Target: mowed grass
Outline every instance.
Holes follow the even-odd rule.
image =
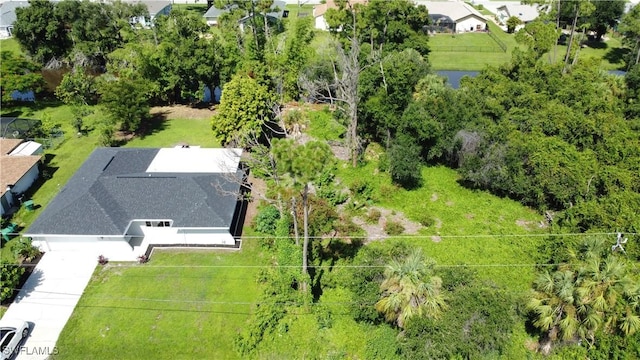
[[[220,145],[213,135],[211,128],[211,119],[174,119],[170,120],[162,120],[157,126],[149,135],[134,138],[126,143],[124,147],[173,147],[179,145],[186,144],[204,147],[219,147]]]
[[[259,269],[253,266],[261,263],[259,248],[254,240],[244,241],[242,251],[224,250],[161,250],[154,253],[149,264],[120,266],[116,263],[98,267],[77,306],[62,332],[56,345],[59,353],[54,359],[232,359],[239,358],[233,348],[233,342],[236,335],[245,325],[253,310],[260,291],[256,279]]]
[[[418,221],[426,217],[432,220],[432,225],[420,229],[418,235],[401,236],[387,241],[401,241],[422,247],[427,255],[435,260],[440,267],[468,265],[475,269],[480,277],[515,291],[524,291],[529,288],[534,275],[535,254],[547,230],[539,227],[542,218],[539,214],[515,201],[494,196],[487,192],[468,189],[458,183],[459,176],[455,170],[440,166],[422,168],[422,174],[424,181],[420,188],[408,191],[392,185],[388,174],[376,172],[376,164],[371,162],[365,166],[355,169],[345,165],[340,169],[338,176],[347,187],[354,182],[364,179],[373,186],[375,196],[374,205],[402,212],[411,220]]]
[[[513,34],[507,34],[491,21],[488,22],[490,31],[501,41],[508,47],[505,53],[492,38],[487,33],[438,34],[429,38],[431,50],[428,57],[431,65],[434,70],[447,70],[478,71],[484,69],[487,65],[494,66],[498,66],[508,62],[511,58],[511,53],[518,45]]]

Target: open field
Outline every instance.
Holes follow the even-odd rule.
[[[409,191],[392,186],[389,174],[376,174],[376,164],[372,162],[363,167],[355,169],[343,164],[338,176],[346,186],[356,181],[366,180],[374,190],[374,205],[402,212],[410,219],[418,221],[428,215],[434,225],[420,229],[418,235],[400,236],[391,241],[402,241],[422,247],[427,255],[435,259],[439,266],[455,266],[464,264],[476,267],[480,277],[515,291],[523,291],[529,288],[534,275],[534,266],[520,266],[535,263],[534,256],[546,230],[539,227],[542,217],[534,211],[512,200],[497,197],[486,192],[467,189],[458,184],[458,175],[454,170],[443,167],[425,167],[422,172],[424,183],[419,189]]]
[[[144,265],[114,264],[98,267],[56,345],[61,359],[233,359],[238,357],[233,348],[234,337],[252,313],[259,291],[256,279],[258,268],[246,267],[261,264],[261,259],[256,242],[246,241],[241,251],[199,250],[162,250],[154,253],[150,262]]]

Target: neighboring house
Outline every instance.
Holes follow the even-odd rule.
[[[326,31],[330,28],[329,27],[326,21],[325,16],[327,10],[332,8],[337,9],[338,7],[334,0],[326,0],[325,4],[319,4],[313,8],[313,15],[315,22],[315,28]],[[349,0],[349,4],[352,6],[359,4],[366,5],[368,2],[368,0]]]
[[[539,16],[539,12],[536,6],[519,4],[515,3],[516,4],[507,4],[497,7],[497,12],[496,17],[504,29],[506,29],[506,24],[508,19],[513,16],[517,17],[523,23],[516,27],[515,31],[517,31],[528,23],[535,20]]]
[[[238,200],[244,172],[239,168],[242,149],[216,149],[193,147],[171,148],[97,148],[22,236],[32,237],[33,242],[44,251],[74,250],[101,254],[113,260],[130,261],[147,252],[149,245],[166,246],[213,245],[236,246],[235,236],[241,227],[242,202]]]
[[[146,16],[132,17],[129,22],[133,25],[138,24],[146,28],[152,27],[156,17],[164,15],[168,15],[171,11],[172,7],[172,3],[169,1],[160,1],[134,0],[126,1],[126,2],[134,5],[137,4],[141,4],[145,5],[148,11],[149,15],[147,18]]]
[[[12,207],[19,205],[19,201],[18,196],[27,191],[39,175],[39,169],[38,165],[43,151],[42,145],[32,141],[25,142],[21,139],[8,139],[0,138],[0,215],[8,214]]]
[[[13,36],[13,25],[17,19],[15,10],[18,8],[30,6],[29,5],[28,1],[8,1],[0,3],[0,39],[9,38]]]
[[[203,16],[209,26],[217,26],[221,16],[234,10],[239,8],[234,4],[225,7],[221,9],[216,8],[215,6],[211,6],[205,13]],[[271,9],[272,11],[266,14],[267,18],[274,20],[279,20],[288,16],[288,10],[285,9],[286,3],[287,2],[278,0],[273,2]],[[243,28],[245,23],[254,15],[251,14],[247,14],[239,20],[241,28]]]
[[[433,31],[440,32],[451,32],[458,33],[480,31],[485,31],[487,28],[487,21],[485,17],[470,5],[462,2],[452,1],[423,1],[417,0],[415,5],[424,5],[428,10],[432,23],[430,27]]]

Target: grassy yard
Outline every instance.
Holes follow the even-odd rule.
[[[434,70],[452,70],[475,71],[481,70],[488,65],[494,66],[498,66],[507,62],[511,59],[511,53],[518,45],[516,42],[513,34],[507,34],[492,22],[488,22],[490,31],[508,47],[505,53],[492,38],[487,33],[445,34],[440,34],[430,37],[430,43],[431,51],[429,54],[429,60]]]
[[[244,267],[262,263],[257,244],[251,240],[244,243],[242,251],[186,250],[168,250],[155,252],[149,263],[142,265],[127,265],[110,264],[105,267],[98,267],[56,345],[59,351],[58,359],[233,359],[238,357],[233,348],[234,338],[252,313],[259,291],[256,279],[258,268]]]

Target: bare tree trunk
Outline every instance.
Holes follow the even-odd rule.
[[[294,230],[295,242],[296,246],[299,246],[299,237],[298,222],[296,209],[297,207],[296,198],[294,195],[292,198],[292,209],[291,213],[293,220]]]
[[[556,26],[556,30],[560,28],[560,16],[561,0],[556,0],[557,4]],[[556,42],[554,46],[553,61],[554,64],[557,58],[557,52],[558,42],[556,39]]]
[[[562,72],[565,74],[568,68],[569,60],[573,43],[575,32],[575,28],[576,26],[579,13],[580,5],[581,4],[577,3],[576,4],[574,19],[572,25],[571,33],[569,42],[565,58],[563,70]]]
[[[308,184],[305,184],[303,192],[303,224],[304,228],[303,251],[303,261],[302,268],[303,276],[308,275],[308,248],[309,244],[308,223]],[[307,286],[306,280],[302,284],[302,290],[306,292]]]
[[[636,43],[637,52],[635,64],[637,65],[640,61],[640,39],[638,39]]]

